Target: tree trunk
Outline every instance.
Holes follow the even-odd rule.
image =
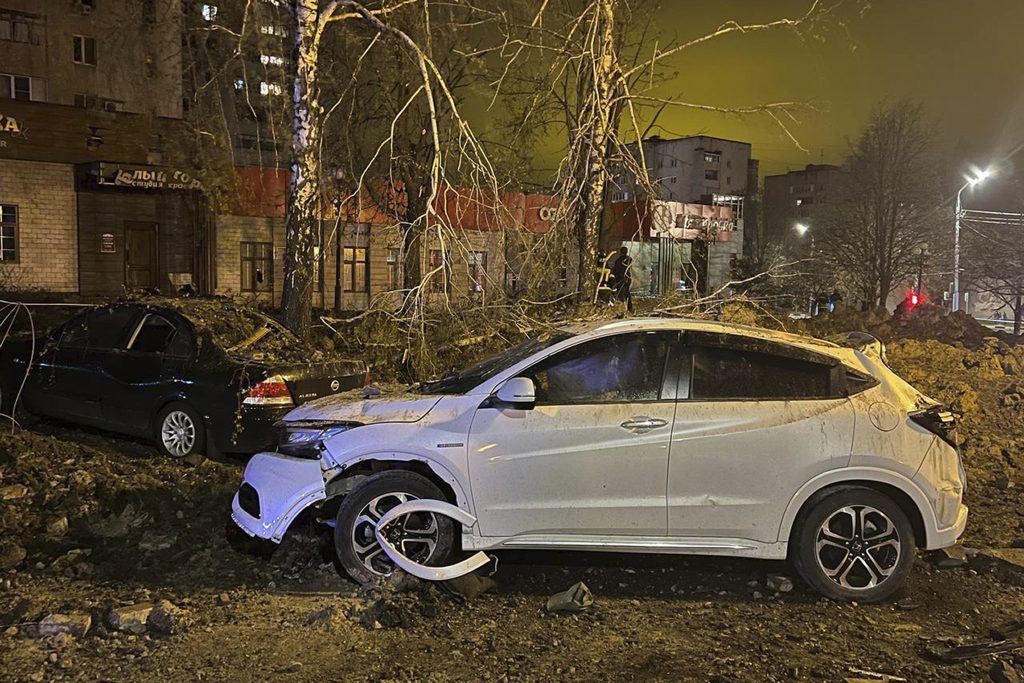
[[[295,0],[295,42],[292,59],[297,69],[293,92],[293,160],[291,166],[291,187],[286,220],[284,282],[282,297],[282,316],[284,324],[302,338],[308,337],[311,325],[313,256],[318,205],[320,177],[317,153],[321,136],[317,79],[317,31],[319,15],[318,0]]]

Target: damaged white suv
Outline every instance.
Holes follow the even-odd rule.
[[[955,444],[953,415],[908,385],[885,366],[881,344],[866,335],[852,335],[842,344],[717,322],[655,319],[590,325],[533,339],[462,371],[397,395],[359,401],[325,398],[295,409],[284,420],[278,452],[253,456],[233,504],[233,519],[250,535],[279,542],[296,515],[313,505],[333,522],[338,559],[351,576],[362,583],[393,571],[393,551],[420,565],[445,565],[454,550],[555,549],[697,554],[792,560],[809,585],[832,598],[869,601],[889,597],[907,578],[916,548],[934,549],[952,545],[964,530],[968,510],[962,503],[965,476]],[[378,520],[394,507],[418,499],[439,499],[462,510],[461,527],[441,510],[406,514],[378,535]]]

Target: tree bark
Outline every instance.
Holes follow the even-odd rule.
[[[310,333],[313,283],[312,277],[319,180],[320,182],[318,151],[321,134],[319,115],[320,110],[317,77],[319,0],[295,0],[295,41],[292,58],[297,70],[293,92],[293,115],[292,136],[293,158],[291,166],[290,194],[286,219],[284,282],[282,297],[282,318],[285,325],[303,339]]]

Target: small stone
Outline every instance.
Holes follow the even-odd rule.
[[[766,588],[770,591],[782,593],[788,593],[794,591],[794,585],[793,581],[790,577],[783,575],[769,575],[766,580]]]
[[[189,613],[166,600],[160,600],[154,607],[147,620],[147,626],[152,632],[163,635],[172,635],[180,633],[192,625],[194,621]]]
[[[1008,477],[1004,475],[1000,475],[995,478],[994,483],[995,487],[1000,490],[1005,491],[1014,486],[1014,484]]]
[[[145,634],[147,621],[154,608],[153,604],[143,603],[138,603],[130,606],[113,608],[108,616],[111,626],[117,630],[133,634]]]
[[[752,595],[753,599],[755,600],[759,600],[763,598],[763,594],[759,591],[754,591]]]
[[[45,678],[45,673],[42,671],[38,671],[29,675],[29,680],[35,683],[42,682]]]
[[[54,613],[46,616],[38,625],[38,632],[40,637],[46,637],[55,636],[63,632],[75,637],[83,637],[89,629],[92,622],[90,614],[64,614]]]
[[[68,521],[65,515],[51,517],[46,524],[45,531],[48,536],[55,537],[63,537],[68,532]]]
[[[18,628],[15,626],[10,626],[4,630],[4,637],[16,637],[18,634]]]
[[[56,664],[59,659],[59,655],[55,652],[51,652],[48,656],[48,661],[52,664]]]
[[[26,486],[19,484],[7,485],[9,486],[0,487],[0,500],[6,501],[13,500],[18,500],[27,496],[29,491]]]
[[[205,463],[207,459],[204,454],[193,452],[181,459],[183,462],[193,467],[199,467]]]
[[[220,593],[217,597],[216,601],[218,605],[225,605],[229,604],[231,600],[229,595],[226,593]]]
[[[178,510],[177,512],[176,510],[176,519],[180,520],[184,519],[184,513],[182,510]]]
[[[1020,683],[1024,680],[1014,666],[1008,661],[1002,660],[996,662],[989,671],[989,677],[993,683]]]
[[[26,555],[25,549],[13,541],[5,540],[0,542],[0,570],[6,570],[15,568],[25,559]]]

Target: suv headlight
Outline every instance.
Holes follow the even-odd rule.
[[[323,442],[339,434],[361,425],[357,422],[323,423],[284,422],[279,424],[278,452],[287,455],[306,458],[320,459],[323,448]]]

